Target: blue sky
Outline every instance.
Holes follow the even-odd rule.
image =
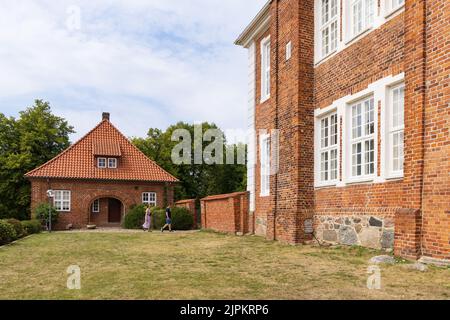
[[[224,129],[246,129],[247,89],[247,51],[232,44],[236,38],[267,0],[82,0],[78,1],[30,0],[17,0],[0,2],[0,112],[10,116],[17,116],[18,112],[31,105],[36,97],[50,102],[55,113],[68,119],[77,132],[70,139],[76,140],[99,122],[102,111],[109,111],[113,122],[128,136],[145,136],[149,127],[164,128],[180,120],[189,122],[206,121],[214,122]]]

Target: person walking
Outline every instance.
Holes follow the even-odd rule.
[[[171,210],[169,206],[166,209],[165,214],[166,212],[166,224],[161,228],[161,232],[165,232],[164,231],[167,227],[169,228],[169,232],[173,232],[172,227],[172,219]]]
[[[146,212],[145,215],[145,221],[142,227],[143,227],[144,233],[145,231],[152,232],[151,227],[152,218],[152,214],[150,206],[147,206]]]

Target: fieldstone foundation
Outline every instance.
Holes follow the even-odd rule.
[[[391,218],[384,218],[366,215],[360,216],[315,216],[314,218],[316,229],[316,236],[319,240],[331,243],[349,245],[349,246],[356,245],[377,249],[393,249],[395,232],[394,227],[394,220]]]

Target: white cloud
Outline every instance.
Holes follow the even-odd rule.
[[[114,122],[128,135],[144,135],[149,127],[163,127],[181,120],[192,122],[198,120],[215,122],[223,128],[245,128],[247,91],[246,51],[234,46],[233,41],[265,2],[265,0],[244,1],[240,0],[193,0],[61,1],[18,1],[1,1],[0,9],[0,112],[12,114],[31,104],[33,98],[42,98],[51,102],[56,112],[66,117],[79,133],[73,138],[78,138],[100,120],[100,111],[110,111]],[[69,30],[66,25],[69,16],[67,10],[72,5],[79,6],[81,14],[80,30]]]

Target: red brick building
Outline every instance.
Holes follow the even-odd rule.
[[[411,258],[450,259],[450,89],[449,85],[450,55],[450,1],[436,0],[270,0],[235,42],[249,50],[249,129],[255,133],[249,148],[248,185],[250,196],[250,210],[255,222],[255,232],[268,238],[293,243],[300,243],[311,238],[304,226],[313,223],[316,236],[325,241],[379,248],[394,249],[396,254]]]
[[[91,131],[81,139],[59,155],[45,164],[26,174],[27,179],[31,181],[32,190],[31,201],[32,211],[38,204],[50,202],[46,190],[54,190],[53,205],[59,212],[59,219],[56,229],[63,229],[70,224],[77,228],[84,228],[89,224],[94,224],[98,226],[119,226],[131,206],[143,203],[161,207],[166,204],[173,205],[173,186],[179,181],[160,167],[141,152],[117,129],[111,124],[108,113],[104,113],[102,121]]]

